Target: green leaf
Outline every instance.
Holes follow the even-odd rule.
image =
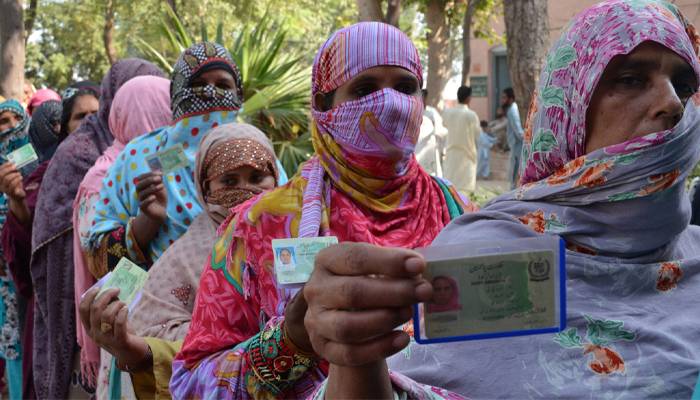
[[[545,107],[557,106],[561,108],[565,108],[564,97],[564,92],[561,88],[554,86],[548,86],[541,92],[540,96],[544,106]]]
[[[576,58],[577,56],[576,50],[571,46],[567,45],[558,48],[554,54],[548,61],[547,69],[551,72],[568,67]]]
[[[540,131],[535,135],[532,146],[532,152],[548,152],[552,150],[557,144],[556,138],[551,130],[544,131]]]
[[[555,335],[553,340],[561,346],[565,348],[582,348],[583,346],[581,339],[578,333],[576,328],[570,328],[566,330]]]
[[[636,335],[630,331],[623,329],[624,322],[620,321],[610,320],[603,320],[595,319],[587,315],[584,315],[588,325],[587,334],[588,340],[592,343],[599,346],[606,346],[613,342],[621,340],[630,341],[635,339]]]

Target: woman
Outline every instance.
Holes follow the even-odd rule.
[[[63,110],[61,118],[61,136],[65,138],[71,133],[75,132],[85,118],[99,111],[100,88],[92,82],[88,81],[82,81],[72,85],[63,92]]]
[[[29,101],[27,105],[27,112],[29,116],[33,117],[34,110],[42,104],[47,101],[56,101],[60,102],[62,100],[60,95],[54,91],[48,88],[44,88],[39,90],[33,94]]]
[[[224,220],[233,207],[266,190],[272,189],[277,185],[278,176],[273,147],[264,134],[251,125],[230,123],[215,128],[202,140],[197,156],[195,177],[198,201],[204,205],[206,212],[199,215],[193,222],[187,232],[170,247],[149,271],[149,276],[140,299],[129,320],[129,331],[133,331],[135,335],[119,331],[103,334],[97,326],[90,330],[100,345],[116,356],[118,365],[131,371],[137,396],[141,398],[170,398],[168,386],[171,375],[172,361],[189,327],[202,268],[215,241],[216,229]],[[83,301],[83,318],[88,326],[93,315],[98,322],[110,318],[105,313],[105,308],[90,307],[98,302],[117,301],[113,296],[95,300],[95,291],[87,293]]]
[[[238,69],[225,48],[220,45],[206,42],[196,44],[184,51],[174,66],[171,92],[172,124],[129,143],[109,171],[106,178],[107,185],[102,187],[88,241],[88,260],[94,275],[102,275],[114,268],[123,256],[147,269],[173,243],[185,232],[202,209],[196,198],[197,192],[193,177],[194,160],[200,141],[209,130],[224,123],[234,121],[242,103],[242,81]],[[150,155],[180,148],[187,164],[165,174],[161,170],[151,171],[147,159]]]
[[[36,297],[34,352],[34,370],[35,386],[38,398],[64,398],[68,396],[69,388],[86,394],[81,384],[70,384],[80,381],[78,350],[75,333],[75,319],[72,215],[75,196],[81,180],[103,151],[111,145],[113,138],[108,126],[108,120],[112,99],[119,87],[131,78],[142,75],[162,76],[162,72],[153,64],[137,59],[119,60],[112,66],[103,80],[101,88],[100,108],[98,112],[86,118],[76,132],[67,137],[57,150],[46,172],[44,179],[53,184],[41,186],[38,197],[32,234],[32,248],[31,271]]]
[[[29,128],[30,140],[39,158],[39,166],[25,179],[12,163],[5,163],[0,166],[0,189],[9,199],[9,211],[1,236],[3,254],[19,296],[22,360],[22,386],[21,399],[36,398],[33,382],[32,365],[32,356],[34,301],[33,287],[29,270],[31,253],[31,231],[34,211],[39,190],[48,164],[60,141],[59,134],[60,128],[61,102],[50,100],[43,103],[35,109]]]
[[[320,50],[315,60],[312,80],[314,100],[313,144],[317,153],[288,184],[239,207],[233,220],[226,226],[203,272],[191,325],[182,349],[173,364],[173,376],[170,387],[174,397],[243,398],[264,396],[299,397],[310,392],[325,375],[323,363],[310,353],[303,326],[304,302],[301,296],[293,298],[296,291],[277,287],[271,270],[273,263],[272,239],[323,236],[336,236],[339,241],[358,241],[413,248],[428,245],[442,227],[464,210],[461,201],[443,182],[431,178],[417,163],[413,151],[421,123],[423,106],[421,98],[422,74],[418,53],[409,39],[396,28],[380,23],[360,23],[336,32]],[[259,358],[260,339],[270,346],[266,357]],[[278,352],[284,357],[275,360],[270,354]],[[260,371],[264,371],[265,380],[258,379]],[[266,374],[276,369],[275,377]]]
[[[411,346],[411,356],[397,355],[387,360],[390,368],[428,385],[437,385],[472,398],[530,397],[549,398],[690,398],[699,368],[697,294],[700,287],[700,229],[688,225],[691,210],[685,193],[685,179],[700,158],[700,99],[696,93],[700,79],[697,34],[672,4],[647,0],[632,1],[612,0],[593,6],[577,16],[550,50],[529,115],[525,137],[524,166],[521,187],[492,201],[483,211],[458,219],[441,233],[434,245],[466,243],[483,238],[512,239],[558,234],[567,242],[567,329],[562,333],[426,346]],[[388,279],[370,288],[347,271],[414,277],[426,267],[422,257],[411,251],[362,246],[362,266],[352,261],[342,266],[336,259],[352,260],[355,250],[339,246],[320,255],[318,274],[304,288],[310,306],[306,318],[315,350],[332,362],[325,398],[374,396],[388,398],[394,389],[413,398],[424,396],[426,389],[396,374],[391,381],[384,358],[406,346],[409,338],[365,317],[370,313],[392,315],[432,296],[430,283],[413,281],[398,292],[402,279]],[[334,307],[319,308],[337,286],[351,286],[375,301],[361,312],[342,312],[358,326],[349,344],[347,326],[331,328],[329,324],[339,310],[360,309],[355,302],[335,297]],[[390,305],[397,311],[387,310],[389,296],[405,298]]]
[[[169,93],[170,83],[168,79],[155,76],[139,76],[128,81],[119,89],[113,100],[109,117],[109,128],[114,138],[114,142],[97,160],[95,164],[87,173],[80,186],[74,203],[73,224],[73,251],[75,282],[75,298],[77,338],[80,348],[81,372],[91,386],[95,387],[98,368],[100,364],[100,357],[98,348],[88,336],[80,321],[78,308],[82,295],[97,281],[89,271],[83,252],[87,245],[88,234],[94,218],[94,204],[99,198],[99,193],[108,170],[129,142],[139,136],[168,124],[172,118]]]
[[[8,270],[4,255],[0,253],[1,270],[0,275],[0,322],[2,330],[5,334],[0,337],[0,356],[7,366],[7,373],[10,393],[13,398],[19,397],[22,392],[20,333],[20,326],[16,293],[16,289]],[[21,147],[29,142],[27,131],[29,119],[26,115],[20,103],[13,98],[0,103],[0,154],[4,160],[9,153]],[[3,192],[0,196],[0,226],[4,226],[8,209],[8,199]]]

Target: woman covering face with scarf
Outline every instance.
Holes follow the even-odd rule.
[[[314,108],[313,143],[317,153],[288,184],[239,207],[235,217],[225,227],[204,270],[189,332],[173,366],[171,390],[176,397],[244,398],[267,396],[280,397],[300,397],[308,393],[324,375],[324,362],[313,354],[303,327],[304,302],[296,291],[276,286],[272,270],[273,258],[271,239],[336,235],[339,241],[355,241],[413,248],[428,245],[442,227],[464,210],[464,205],[443,182],[431,178],[416,162],[413,151],[422,118],[421,81],[422,73],[417,51],[409,39],[396,28],[380,23],[361,23],[336,32],[319,51],[314,64],[313,79]]]
[[[99,326],[89,331],[102,347],[109,350],[117,359],[117,365],[135,372],[132,376],[136,393],[138,398],[169,397],[168,385],[170,380],[172,360],[180,345],[189,327],[201,273],[216,237],[216,229],[233,207],[262,192],[276,187],[277,172],[272,144],[262,132],[250,125],[230,123],[215,128],[202,140],[196,160],[195,183],[198,189],[197,196],[206,211],[197,216],[187,232],[170,247],[149,271],[149,277],[142,292],[142,296],[131,315],[117,311],[118,318],[117,325],[134,334],[119,331],[116,335],[100,333]],[[90,308],[96,292],[89,292],[83,300],[83,317],[88,327],[92,316],[98,322],[108,317],[106,308]]]
[[[472,398],[536,397],[544,398],[689,398],[700,367],[697,298],[700,284],[700,229],[689,225],[690,209],[685,189],[685,179],[700,159],[700,99],[696,93],[700,79],[698,36],[673,4],[649,0],[612,0],[595,5],[574,18],[548,53],[526,127],[522,187],[493,200],[482,211],[457,219],[438,236],[435,245],[462,244],[485,238],[504,240],[559,234],[567,242],[567,329],[560,333],[424,346],[411,345],[409,356],[400,353],[387,360],[390,368],[423,383],[440,386]],[[401,397],[418,398],[438,391],[424,388],[396,374],[390,382],[384,358],[406,346],[409,339],[361,316],[359,312],[342,313],[363,327],[348,342],[346,329],[329,330],[334,313],[358,308],[351,301],[336,298],[333,310],[319,308],[329,298],[322,287],[330,283],[312,279],[307,317],[316,349],[333,361],[326,393],[319,392],[318,398],[391,397],[391,382]],[[425,268],[423,258],[413,252],[364,246],[362,262],[343,266],[333,260],[353,260],[353,250],[339,246],[320,257],[319,264],[333,271],[362,269],[368,273],[402,269],[418,273]],[[399,307],[431,299],[432,286],[423,280]],[[388,280],[370,290],[360,283],[356,287],[370,299],[396,281]],[[345,272],[335,276],[345,286],[358,281]],[[382,312],[374,304],[367,312]],[[355,356],[342,360],[343,353]]]
[[[193,177],[195,157],[200,141],[211,129],[235,119],[242,102],[242,82],[238,69],[228,53],[221,45],[210,43],[199,43],[184,51],[174,66],[171,89],[172,124],[143,136],[127,145],[108,172],[97,203],[95,219],[88,238],[89,258],[94,274],[101,275],[114,268],[123,256],[147,268],[156,261],[168,247],[184,234],[202,209],[196,198],[197,191]],[[165,174],[150,169],[147,159],[151,155],[179,147],[188,161],[187,165]]]
[[[47,168],[45,179],[51,185],[42,185],[38,197],[32,233],[32,248],[31,271],[36,296],[34,378],[38,398],[66,398],[71,389],[84,395],[85,391],[77,357],[78,348],[75,333],[74,275],[73,256],[73,203],[80,183],[87,171],[94,165],[96,160],[112,143],[114,139],[109,129],[108,119],[113,98],[119,88],[130,79],[142,75],[162,76],[162,71],[151,63],[138,59],[127,59],[116,62],[102,80],[99,111],[85,118],[78,129],[64,139]]]
[[[114,98],[109,117],[109,127],[115,139],[113,143],[97,160],[94,166],[89,170],[79,188],[74,205],[74,244],[75,303],[77,322],[77,337],[81,350],[81,367],[82,373],[93,387],[96,383],[97,371],[100,364],[99,349],[88,336],[80,321],[77,308],[83,295],[96,281],[96,277],[92,275],[85,260],[84,252],[87,247],[89,231],[95,216],[94,211],[95,204],[98,200],[104,177],[110,167],[124,148],[132,139],[166,125],[171,121],[170,98],[169,92],[170,80],[154,76],[142,76],[131,79],[121,87]]]

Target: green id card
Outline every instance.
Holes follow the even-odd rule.
[[[432,282],[434,294],[432,303],[425,304],[425,331],[428,338],[456,337],[496,332],[518,331],[548,328],[557,325],[557,296],[556,261],[554,251],[532,251],[493,255],[468,257],[461,259],[434,261],[429,261],[425,277]]]
[[[18,170],[25,166],[39,159],[32,144],[29,143],[8,154],[7,157],[8,161],[13,163]]]
[[[159,170],[164,174],[166,174],[189,165],[190,161],[187,157],[181,144],[174,146],[150,156],[146,160],[150,169],[154,171]]]
[[[137,295],[143,287],[148,277],[148,273],[138,266],[126,258],[122,258],[118,264],[104,283],[101,288],[98,296],[108,289],[115,288],[120,288],[119,300],[129,305],[133,302]]]
[[[327,237],[301,238],[289,239],[276,239],[272,240],[272,245],[275,258],[275,273],[278,284],[283,286],[288,285],[297,285],[306,283],[309,279],[314,268],[316,254],[322,250],[330,246],[339,243],[336,237],[329,236]]]

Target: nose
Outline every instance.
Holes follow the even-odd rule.
[[[653,90],[653,96],[652,115],[653,119],[661,123],[664,130],[673,128],[680,120],[683,114],[684,106],[669,78],[659,78],[655,84]]]

